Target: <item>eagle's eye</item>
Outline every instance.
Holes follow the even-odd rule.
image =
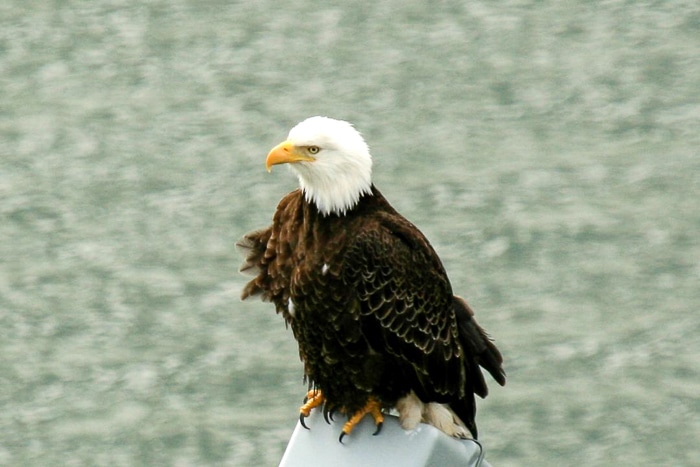
[[[309,146],[307,149],[309,153],[313,155],[317,154],[320,150],[321,149],[317,146]]]

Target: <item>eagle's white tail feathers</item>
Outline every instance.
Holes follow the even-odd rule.
[[[460,439],[472,439],[473,436],[460,419],[447,405],[438,403],[423,403],[413,391],[408,394],[397,402],[396,408],[399,413],[399,420],[402,427],[407,430],[411,430],[416,428],[419,422],[423,422],[434,426],[448,435]]]

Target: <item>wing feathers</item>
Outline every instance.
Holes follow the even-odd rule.
[[[257,276],[247,284],[244,288],[241,295],[242,300],[252,296],[263,294],[265,299],[269,299],[269,293],[270,289],[269,284],[270,279],[268,273],[267,266],[269,262],[270,256],[268,245],[272,231],[271,227],[254,231],[247,234],[236,243],[236,247],[244,256],[244,260],[238,270],[243,273]]]
[[[463,389],[464,371],[459,358],[452,358],[461,355],[457,324],[450,307],[451,291],[443,268],[435,269],[432,249],[422,236],[413,238],[420,233],[409,225],[401,225],[396,218],[388,226],[383,222],[364,226],[358,233],[344,259],[348,267],[344,276],[346,287],[357,290],[361,313],[366,317],[366,323],[375,323],[377,330],[371,333],[375,341],[370,344],[377,349],[389,349],[403,364],[413,368],[423,388],[419,392],[430,398],[444,398],[447,394],[459,395]],[[412,231],[396,235],[399,229]]]
[[[503,359],[501,353],[493,343],[487,334],[478,324],[474,318],[474,313],[465,300],[455,295],[453,305],[459,324],[463,343],[468,353],[477,359],[478,364],[488,371],[491,375],[501,386],[505,386],[505,373],[502,367]],[[482,384],[478,391],[474,391],[482,397],[486,397],[488,391],[485,382],[480,377]]]

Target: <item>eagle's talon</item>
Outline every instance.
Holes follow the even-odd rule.
[[[371,414],[377,427],[374,435],[379,434],[383,425],[384,418],[381,409],[381,404],[375,397],[370,396],[364,407],[354,413],[343,427],[339,440],[341,443],[345,435],[349,435],[357,424],[358,424],[366,414]]]
[[[309,416],[312,409],[317,407],[323,404],[325,400],[325,397],[320,390],[309,390],[304,398],[304,402],[299,410],[300,414],[299,421],[304,428],[308,430],[308,428],[305,423],[305,418]]]

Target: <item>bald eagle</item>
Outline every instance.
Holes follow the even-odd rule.
[[[288,164],[299,180],[300,188],[286,195],[279,204],[269,227],[247,234],[237,244],[246,257],[240,269],[255,276],[242,290],[242,300],[255,295],[273,303],[295,336],[309,389],[300,411],[301,424],[313,408],[321,406],[325,417],[339,411],[348,417],[340,435],[340,442],[367,413],[373,417],[379,433],[385,411],[395,409],[404,428],[411,430],[422,420],[457,438],[477,438],[475,394],[485,398],[488,391],[480,365],[501,385],[506,384],[501,353],[475,320],[473,311],[463,299],[454,295],[443,265],[425,236],[389,204],[372,182],[372,157],[363,137],[347,122],[319,116],[308,118],[291,129],[287,139],[270,151],[265,162],[268,171],[276,164]]]

